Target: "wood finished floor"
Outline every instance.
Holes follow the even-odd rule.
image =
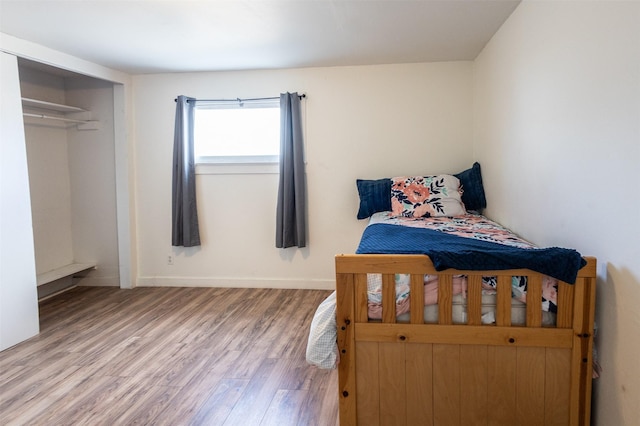
[[[40,334],[25,342],[0,352],[0,424],[5,425],[279,425],[338,425],[337,371],[316,369],[305,362],[305,352],[310,322],[316,307],[330,292],[306,290],[190,288],[140,288],[129,290],[99,287],[79,287],[40,303]]]

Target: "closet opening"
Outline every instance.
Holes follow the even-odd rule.
[[[18,62],[26,145],[38,291],[38,298],[43,299],[78,285],[120,286],[116,180],[116,137],[114,127],[114,83],[106,81],[20,58]]]

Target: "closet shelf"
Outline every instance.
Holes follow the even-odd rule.
[[[68,276],[72,276],[77,273],[83,271],[96,268],[96,263],[75,263],[66,265],[44,273],[37,275],[37,287],[54,281]]]
[[[77,125],[77,130],[99,130],[101,126],[99,121],[91,119],[91,112],[82,108],[45,101],[22,97],[22,106],[32,111],[30,112],[23,112],[23,117],[28,117],[74,124]],[[51,115],[41,113],[42,110],[56,112],[63,115]],[[39,111],[33,112],[34,109]]]
[[[82,108],[49,102],[35,99],[27,98],[22,97],[22,102],[23,106],[35,108],[44,109],[66,113],[75,112],[84,112],[88,111]]]

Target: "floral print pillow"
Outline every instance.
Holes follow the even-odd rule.
[[[466,211],[461,199],[461,188],[459,179],[450,175],[439,175],[435,176],[399,177],[392,178],[391,195],[391,204],[393,216],[412,217],[453,216],[465,215]]]

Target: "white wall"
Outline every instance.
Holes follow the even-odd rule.
[[[119,286],[118,225],[116,215],[116,179],[113,83],[88,77],[65,78],[66,100],[71,105],[78,106],[91,112],[91,119],[99,121],[99,130],[78,130],[74,128],[69,131],[68,142],[69,170],[71,194],[72,234],[75,261],[80,262],[97,262],[97,269],[89,273],[79,284],[86,285]]]
[[[0,350],[10,347],[38,333],[39,329],[33,237],[24,131],[22,123],[17,61],[15,56],[0,52],[0,85],[2,92],[0,99],[0,243]]]
[[[36,260],[36,273],[40,274],[74,262],[74,255],[72,239],[71,196],[67,142],[68,134],[65,123],[26,117],[24,127],[29,179],[30,198],[32,211],[34,245]],[[23,97],[61,104],[65,104],[64,78],[23,67],[19,68],[21,93]]]
[[[406,174],[453,173],[466,169],[472,164],[472,64],[468,62],[300,69],[267,71],[145,75],[133,77],[135,122],[139,285],[254,286],[317,288],[334,288],[334,254],[354,251],[365,223],[356,221],[358,200],[355,178],[381,178]],[[177,249],[171,247],[171,164],[175,107],[174,97],[182,94],[198,98],[223,98],[276,96],[285,91],[306,93],[306,146],[309,220],[308,247],[304,249],[275,249],[275,210],[278,175],[198,175],[197,180],[198,207],[203,244],[201,248]],[[167,265],[167,255],[174,256],[174,265]]]
[[[557,245],[576,248],[583,254],[597,256],[599,265],[596,318],[599,329],[596,342],[604,372],[594,383],[594,423],[600,425],[640,425],[640,369],[637,362],[640,351],[640,232],[637,221],[640,206],[640,2],[548,2],[524,1],[489,43],[474,64],[474,156],[482,165],[488,200],[487,214],[541,245]]]

